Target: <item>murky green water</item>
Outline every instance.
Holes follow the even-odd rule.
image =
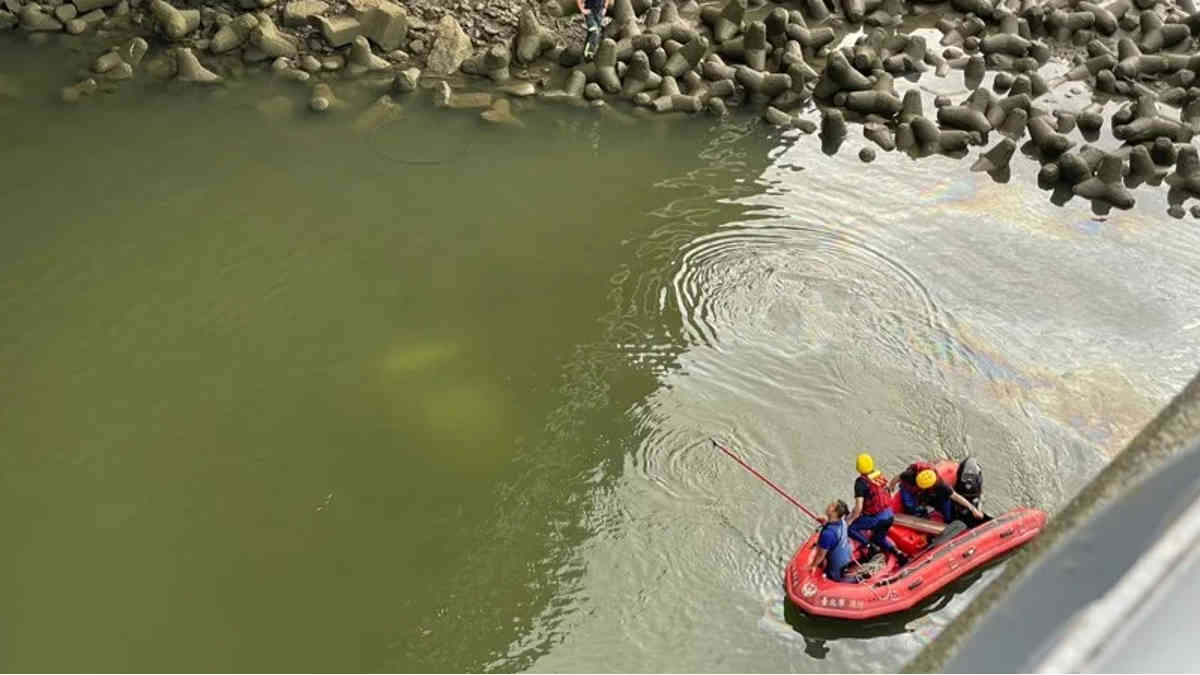
[[[835,158],[822,155],[814,138],[791,144],[744,120],[625,124],[576,109],[523,110],[526,130],[487,128],[472,114],[440,114],[409,101],[405,120],[368,133],[354,129],[355,112],[267,119],[255,106],[275,93],[303,102],[303,89],[257,82],[209,92],[139,80],[76,108],[54,100],[79,63],[60,63],[61,51],[0,40],[0,70],[25,93],[1,102],[0,225],[0,506],[5,511],[0,666],[7,670],[868,670],[897,668],[970,597],[969,584],[931,608],[884,623],[846,628],[784,615],[781,569],[810,528],[795,511],[701,442],[717,434],[804,500],[815,505],[849,490],[851,454],[867,448],[892,470],[923,454],[982,457],[990,506],[1060,504],[1194,372],[1200,357],[1200,226],[1167,217],[1159,190],[1137,189],[1138,209],[1098,219],[1078,199],[1056,208],[1034,185],[1035,164],[1014,160],[1014,178],[1003,186],[944,157],[914,162],[891,153],[862,166],[855,136]]]

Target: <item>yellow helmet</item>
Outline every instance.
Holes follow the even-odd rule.
[[[937,475],[932,469],[926,469],[919,472],[916,477],[916,485],[921,489],[927,489],[933,486],[937,481]]]
[[[874,472],[875,464],[873,458],[868,453],[862,453],[857,456],[856,461],[856,467],[858,472],[865,475]]]

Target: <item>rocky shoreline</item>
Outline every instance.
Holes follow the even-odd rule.
[[[1102,5],[1083,0],[954,0],[936,5],[902,0],[798,0],[786,2],[731,0],[710,4],[616,0],[596,59],[582,61],[582,24],[573,1],[362,0],[0,0],[0,33],[25,34],[36,44],[55,32],[92,36],[108,47],[95,56],[90,73],[62,90],[63,101],[77,103],[142,71],[153,77],[212,86],[260,69],[310,89],[310,110],[321,113],[345,107],[336,90],[362,85],[391,90],[363,112],[357,124],[369,126],[394,115],[402,98],[429,93],[436,106],[475,110],[486,121],[521,127],[513,102],[530,98],[609,110],[622,104],[641,116],[724,115],[747,108],[771,125],[819,135],[825,152],[836,152],[853,123],[881,151],[959,156],[980,148],[972,168],[1004,181],[1017,149],[1040,164],[1039,186],[1092,200],[1098,212],[1133,207],[1132,186],[1168,184],[1171,215],[1181,216],[1186,199],[1200,196],[1200,157],[1191,141],[1200,124],[1200,56],[1196,52],[1200,15],[1192,0],[1113,0]],[[925,78],[942,78],[960,70],[968,95],[957,101],[938,95],[929,106],[919,84]],[[1092,100],[1087,105],[1047,106],[1048,94],[1066,87]],[[1115,146],[1106,151],[1090,144],[1103,136]],[[876,158],[868,146],[858,153],[863,162]]]

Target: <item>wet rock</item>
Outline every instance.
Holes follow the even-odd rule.
[[[256,104],[256,109],[267,121],[276,122],[282,121],[290,117],[294,114],[295,104],[292,99],[285,96],[279,95],[264,100]]]
[[[1173,188],[1189,194],[1194,197],[1200,197],[1200,157],[1195,146],[1188,144],[1179,151],[1175,171],[1166,178],[1166,182]]]
[[[537,92],[537,88],[532,82],[522,81],[501,86],[497,90],[503,93],[520,98],[534,96]]]
[[[382,49],[388,51],[394,50],[402,46],[406,40],[409,24],[407,14],[402,6],[386,0],[372,0],[372,4],[358,15],[362,30],[362,35]]]
[[[144,68],[151,76],[161,80],[165,80],[174,77],[176,70],[176,61],[169,52],[160,52],[146,61],[145,60]]]
[[[321,61],[311,54],[305,54],[301,59],[301,68],[307,72],[312,73],[319,72],[322,68]]]
[[[250,42],[268,58],[287,57],[295,57],[298,53],[298,47],[294,38],[279,31],[267,12],[259,12],[255,17],[255,25],[250,33]]]
[[[393,88],[396,92],[403,93],[410,93],[416,90],[421,73],[420,69],[414,67],[403,70],[396,74],[393,83]]]
[[[73,3],[79,13],[86,13],[96,9],[109,8],[118,4],[120,0],[74,0]]]
[[[362,134],[371,132],[402,119],[404,115],[403,107],[395,102],[389,95],[383,95],[374,101],[358,115],[352,124],[352,130],[357,133]]]
[[[510,55],[508,47],[503,44],[494,44],[486,51],[481,59],[482,73],[494,81],[500,83],[510,80]]]
[[[240,15],[219,29],[214,35],[209,46],[211,52],[217,54],[224,53],[241,46],[250,39],[254,28],[258,26],[258,20],[254,15],[247,13]]]
[[[64,88],[61,90],[61,98],[64,103],[77,103],[84,97],[95,94],[99,89],[99,85],[94,78],[87,78],[75,84]]]
[[[335,54],[321,59],[321,66],[324,71],[337,71],[342,69],[345,65],[345,60],[340,54]]]
[[[322,0],[287,0],[284,6],[282,17],[283,26],[296,28],[309,25],[314,17],[321,15],[329,9],[329,5]]]
[[[1012,156],[1016,148],[1016,143],[1011,138],[1003,138],[989,150],[981,155],[977,161],[971,167],[971,171],[992,173],[1007,169]]]
[[[111,81],[121,81],[133,78],[134,74],[133,67],[122,61],[105,73],[105,79]]]
[[[54,15],[57,20],[64,23],[64,24],[77,16],[78,12],[76,8],[73,4],[64,4],[54,8]]]
[[[1123,165],[1123,159],[1119,156],[1111,154],[1106,154],[1101,161],[1095,175],[1073,186],[1073,191],[1076,195],[1110,204],[1120,209],[1128,209],[1133,207],[1134,200],[1122,183]]]
[[[876,157],[875,151],[869,147],[862,147],[858,154],[859,159],[864,163],[869,163],[874,161]]]
[[[587,84],[584,89],[583,95],[586,100],[595,100],[603,98],[604,92],[598,83],[593,82]]]
[[[341,107],[341,103],[336,97],[330,85],[324,82],[316,82],[313,87],[309,105],[310,109],[315,112],[325,112],[337,107]]]
[[[491,107],[481,113],[481,118],[489,122],[505,126],[518,127],[525,127],[524,123],[513,115],[510,102],[504,98],[498,98],[493,102]]]
[[[531,9],[527,8],[521,12],[519,20],[515,55],[519,63],[531,63],[548,50],[554,47],[557,41],[553,33],[542,26]]]
[[[427,69],[432,75],[447,76],[458,70],[464,60],[470,56],[472,49],[470,37],[465,33],[453,16],[445,15],[436,26],[433,46],[427,58]]]
[[[55,32],[63,30],[64,25],[52,16],[44,12],[38,7],[31,3],[23,7],[20,14],[20,24],[23,29],[27,31]]]
[[[326,41],[335,48],[351,44],[362,32],[362,26],[357,18],[350,16],[339,16],[333,17],[315,16],[313,19],[319,27],[322,35]],[[435,53],[437,46],[435,42]]]
[[[707,101],[706,108],[713,116],[724,117],[728,115],[728,107],[724,100],[720,98],[711,98]]]
[[[151,0],[150,9],[156,20],[159,30],[168,38],[173,41],[178,40],[189,34],[198,28],[200,24],[200,15],[198,10],[178,10],[163,0]]]
[[[217,74],[209,70],[202,65],[190,48],[179,47],[174,50],[176,62],[176,79],[180,81],[207,84],[214,84],[219,82],[223,79]]]
[[[279,79],[301,83],[306,83],[311,79],[311,75],[307,72],[303,70],[295,68],[289,66],[275,71],[276,75]]]
[[[99,56],[92,64],[92,70],[97,73],[103,74],[115,68],[123,62],[120,56],[114,51],[109,51]]]

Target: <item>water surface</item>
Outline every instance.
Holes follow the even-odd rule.
[[[88,56],[0,41],[0,69],[24,94],[0,104],[7,143],[0,181],[6,217],[0,231],[0,402],[7,612],[0,625],[5,670],[894,670],[971,597],[970,584],[922,611],[870,626],[834,626],[784,614],[781,568],[811,528],[795,510],[705,444],[717,435],[811,506],[848,494],[852,454],[868,449],[891,471],[920,456],[982,458],[989,507],[1062,504],[1197,368],[1200,231],[1192,221],[1167,219],[1160,191],[1140,188],[1136,210],[1099,217],[1077,199],[1056,207],[1034,184],[1035,164],[1016,161],[1008,184],[965,172],[968,161],[883,154],[870,166],[857,161],[857,136],[830,158],[813,138],[783,139],[749,119],[636,123],[564,108],[521,110],[526,130],[488,128],[472,114],[440,113],[408,100],[404,120],[365,131],[352,124],[368,93],[336,116],[306,115],[303,89],[253,80],[209,91],[139,80],[75,108],[54,100]],[[297,101],[297,114],[269,118],[258,105],[275,94]]]

